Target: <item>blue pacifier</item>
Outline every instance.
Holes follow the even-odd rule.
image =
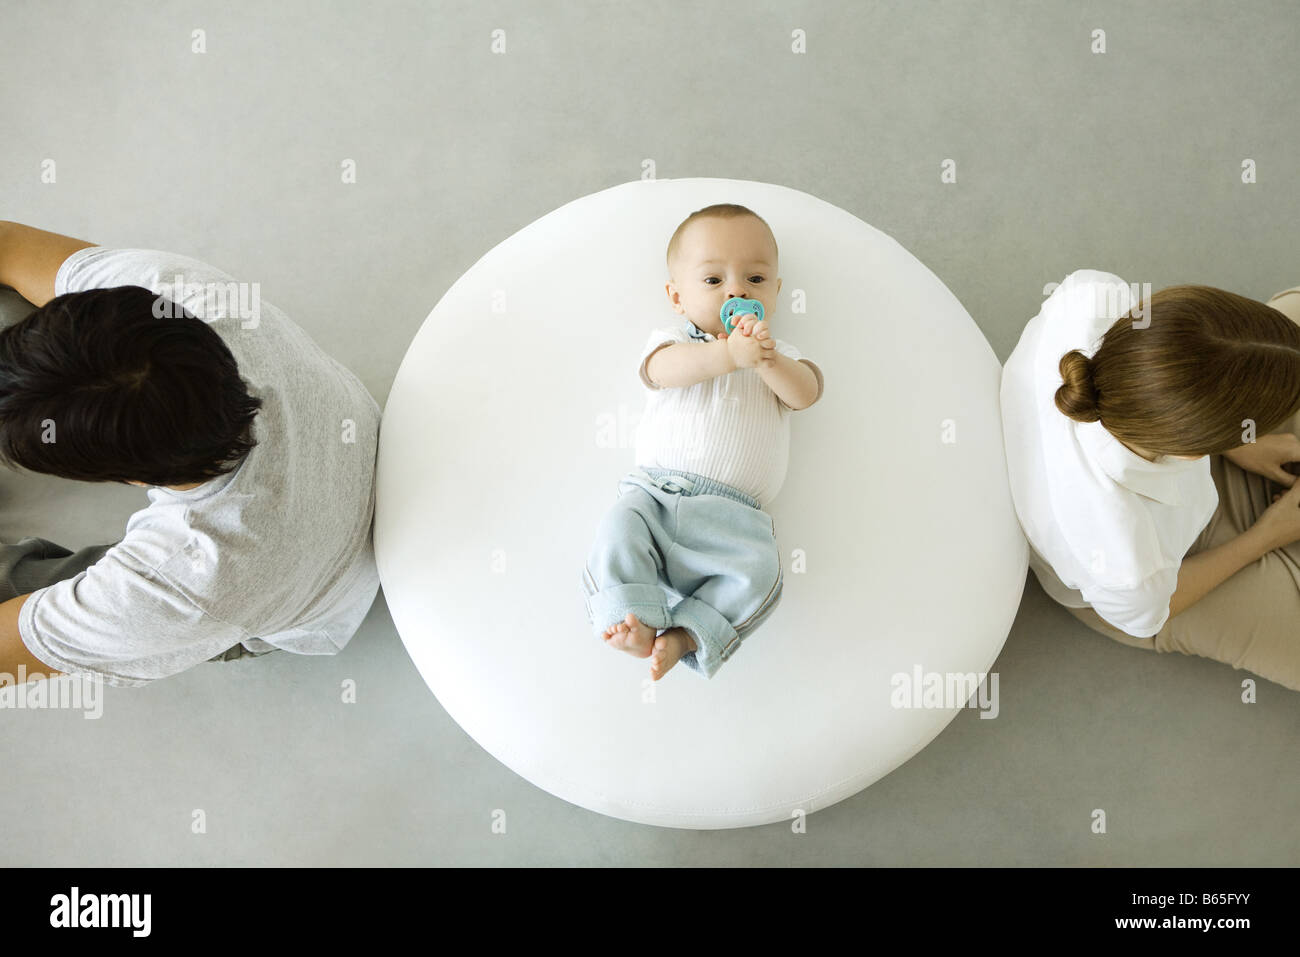
[[[762,321],[764,317],[764,307],[760,301],[738,297],[732,297],[723,304],[720,311],[720,317],[726,334],[730,335],[735,328],[736,324],[732,319],[749,314],[755,315],[758,321]]]

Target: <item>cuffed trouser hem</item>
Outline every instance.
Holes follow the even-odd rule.
[[[673,624],[687,630],[696,641],[697,649],[684,655],[680,661],[706,678],[711,678],[740,645],[742,639],[729,621],[709,604],[687,596],[672,608]]]
[[[588,611],[596,636],[601,638],[609,627],[623,621],[630,612],[645,625],[659,630],[671,627],[672,619],[664,591],[660,586],[641,583],[630,583],[610,586],[587,598]]]

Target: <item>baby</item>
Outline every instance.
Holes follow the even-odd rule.
[[[782,485],[788,464],[789,412],[809,407],[821,398],[823,383],[820,369],[768,329],[781,285],[776,239],[764,219],[741,205],[719,204],[694,212],[680,224],[667,245],[668,301],[685,322],[652,333],[640,358],[639,378],[650,394],[637,433],[636,468],[618,482],[619,498],[602,520],[584,570],[583,587],[589,620],[606,645],[650,661],[651,676],[656,682],[680,660],[709,679],[776,607],[782,592],[782,571],[772,518],[763,510]],[[721,307],[734,296],[761,302],[765,320],[746,314],[728,336],[720,317]]]

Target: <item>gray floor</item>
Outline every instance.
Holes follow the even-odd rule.
[[[362,377],[382,404],[413,333],[448,286],[493,244],[566,201],[636,177],[649,157],[662,177],[715,176],[776,182],[812,193],[889,232],[945,280],[1005,360],[1049,283],[1082,266],[1112,270],[1131,281],[1208,283],[1261,299],[1298,282],[1300,16],[1294,3],[847,2],[489,3],[244,4],[129,2],[110,5],[0,1],[0,216],[109,245],[171,248],[246,277]],[[110,690],[101,721],[72,712],[0,712],[6,784],[0,787],[0,862],[18,865],[239,864],[529,864],[1282,865],[1300,862],[1299,695],[1261,680],[1258,704],[1240,702],[1242,673],[1205,660],[1143,654],[1091,633],[1050,602],[1032,579],[999,663],[1002,713],[991,722],[965,711],[920,755],[864,792],[812,817],[803,836],[783,826],[695,833],[626,824],[569,805],[524,782],[469,740],[422,685],[380,600],[344,654],[327,660],[282,656],[201,668],[140,690]],[[144,492],[0,473],[0,538],[39,534],[73,546],[116,539]],[[955,158],[959,182],[941,186],[939,165]],[[357,184],[340,184],[342,159],[357,161]],[[494,808],[507,809],[508,834],[490,832]],[[807,54],[789,53],[792,30],[806,30]],[[495,28],[506,30],[507,54],[488,53]],[[340,703],[343,679],[356,679],[358,703]],[[1258,183],[1240,183],[1244,158],[1256,161]],[[57,183],[39,182],[44,159],[57,161]],[[202,28],[208,52],[191,53],[191,30]],[[1107,53],[1089,52],[1096,28],[1105,29]],[[193,810],[206,811],[206,834],[191,833]],[[1091,833],[1096,808],[1106,810],[1107,834]]]

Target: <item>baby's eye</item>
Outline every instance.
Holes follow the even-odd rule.
[[[715,284],[721,281],[716,277],[709,277],[704,280],[707,284]]]
[[[753,276],[748,280],[752,284],[758,284],[764,281],[764,277],[760,276]]]

